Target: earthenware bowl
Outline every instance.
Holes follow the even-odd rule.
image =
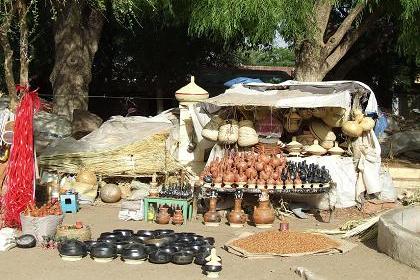
[[[113,233],[121,234],[124,237],[129,237],[134,234],[133,230],[125,229],[115,229],[117,230],[113,230]]]
[[[158,250],[149,254],[149,260],[151,263],[160,264],[165,264],[170,262],[172,258],[171,254],[163,252],[162,252]]]
[[[29,234],[26,234],[22,235],[16,239],[16,244],[18,248],[32,248],[36,246],[36,239],[33,235]]]

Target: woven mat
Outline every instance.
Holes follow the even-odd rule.
[[[225,250],[235,255],[245,258],[263,258],[286,257],[295,257],[309,255],[321,255],[342,254],[346,253],[357,246],[357,245],[353,243],[346,240],[331,236],[323,235],[333,240],[338,243],[338,247],[325,250],[309,252],[301,253],[284,254],[264,253],[251,253],[241,248],[234,246],[233,242],[239,239],[245,238],[254,234],[249,232],[244,232],[237,237],[227,241],[224,245]]]

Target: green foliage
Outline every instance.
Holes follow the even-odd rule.
[[[249,49],[241,48],[235,51],[235,55],[236,63],[244,65],[270,66],[294,66],[295,62],[295,58],[294,53],[291,49],[287,48],[269,48]]]

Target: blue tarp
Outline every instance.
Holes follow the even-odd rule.
[[[224,86],[231,88],[233,85],[238,84],[258,83],[260,83],[264,82],[259,79],[250,78],[246,77],[237,77],[237,78],[230,80],[224,83]]]

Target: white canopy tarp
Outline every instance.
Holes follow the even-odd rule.
[[[377,104],[375,96],[372,90],[366,85],[362,83],[354,81],[315,82],[307,82],[287,81],[279,84],[261,83],[238,84],[227,90],[222,94],[203,101],[205,103],[222,107],[229,106],[261,106],[281,108],[305,108],[328,107],[336,107],[348,109],[351,105],[352,95],[358,91],[362,92],[368,97],[368,101],[366,109],[367,113],[377,113]]]

